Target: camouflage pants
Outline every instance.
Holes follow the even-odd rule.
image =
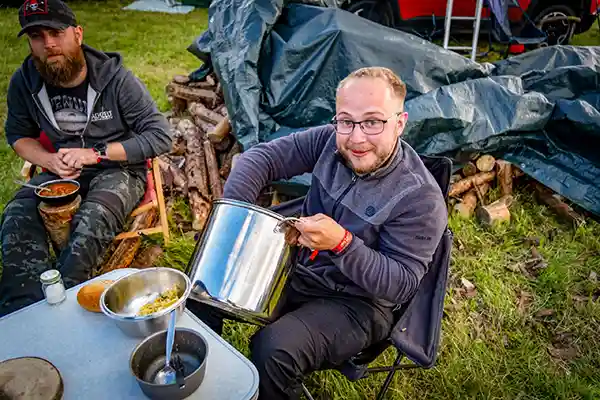
[[[78,180],[81,185],[82,203],[71,222],[69,241],[65,249],[58,254],[55,265],[51,260],[48,236],[37,208],[39,203],[34,194],[32,189],[22,188],[6,206],[2,218],[0,234],[3,270],[0,279],[0,317],[44,298],[39,277],[43,271],[54,268],[60,270],[67,288],[74,286],[88,279],[91,271],[102,261],[106,248],[122,229],[128,216],[141,199],[145,189],[145,180],[140,176],[123,169],[106,169],[108,170],[85,171]],[[31,179],[31,184],[38,184],[57,178],[54,174],[43,173]]]

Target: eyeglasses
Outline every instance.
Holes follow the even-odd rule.
[[[354,121],[347,119],[336,119],[335,117],[332,119],[332,123],[338,133],[345,135],[351,134],[354,130],[356,125],[359,125],[363,133],[367,135],[376,135],[382,133],[385,127],[385,124],[392,118],[400,114],[402,112],[396,112],[386,120],[376,119],[369,119],[361,121]]]

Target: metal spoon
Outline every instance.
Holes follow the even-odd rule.
[[[33,185],[19,180],[14,180],[14,182],[23,186],[35,189],[42,190],[46,190],[50,191],[52,190],[47,187],[45,187]]]
[[[174,368],[170,365],[170,362],[175,333],[175,323],[176,309],[171,312],[167,333],[166,346],[166,358],[165,365],[157,374],[154,380],[154,383],[164,385],[172,384],[176,382],[176,372]]]

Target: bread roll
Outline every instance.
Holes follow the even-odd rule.
[[[78,292],[77,296],[77,300],[80,306],[89,311],[94,312],[101,312],[100,305],[100,298],[105,289],[113,283],[113,280],[97,280],[90,283],[82,287]]]

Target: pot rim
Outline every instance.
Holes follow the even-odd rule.
[[[219,204],[237,206],[249,209],[272,217],[280,221],[284,219],[284,216],[273,211],[256,205],[254,204],[238,200],[231,199],[225,198],[221,198],[213,201],[213,206]]]
[[[130,356],[129,365],[130,372],[138,382],[151,387],[165,387],[171,385],[162,385],[146,381],[137,376],[133,369],[133,359],[135,355],[141,348],[145,344],[150,340],[155,337],[162,334],[166,334],[168,330],[161,330],[150,335],[145,338],[135,347]],[[186,376],[184,376],[184,381],[190,378],[204,367],[207,361],[209,354],[209,350],[208,343],[204,336],[198,331],[193,329],[175,326],[175,334],[178,331],[183,332],[183,331],[191,333],[200,338],[200,339],[204,346],[205,352],[205,357],[197,368],[192,372]],[[175,382],[172,386],[178,386]]]
[[[58,196],[44,196],[40,195],[41,189],[34,189],[34,192],[37,197],[41,199],[49,199],[53,200],[66,198],[74,195],[78,193],[81,187],[80,183],[78,181],[71,179],[60,179],[56,179],[44,182],[37,186],[45,187],[51,184],[58,183],[71,183],[77,186],[76,190],[67,194]]]
[[[180,307],[183,302],[187,301],[192,289],[191,281],[187,275],[177,269],[166,267],[153,267],[139,270],[126,275],[116,280],[104,290],[100,298],[100,307],[103,313],[114,320],[121,321],[133,321],[131,322],[150,320],[163,316]],[[160,269],[168,268],[183,277],[186,284],[186,287],[182,296],[173,304],[169,307],[155,313],[144,316],[136,316],[122,315],[111,310],[108,307],[105,303],[105,298],[108,291],[121,281],[138,274],[148,273],[150,271],[160,270]]]

